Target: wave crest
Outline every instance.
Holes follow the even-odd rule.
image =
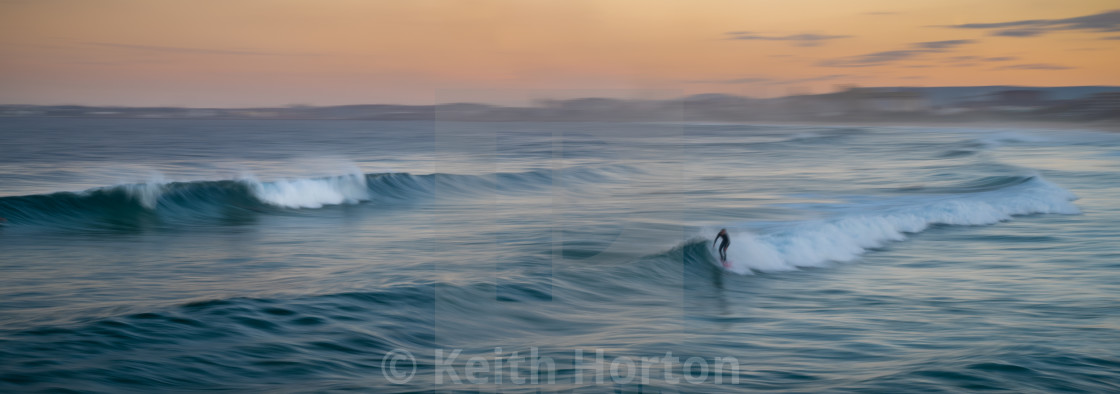
[[[285,208],[320,208],[327,205],[352,204],[367,200],[371,198],[366,176],[362,174],[351,174],[342,176],[326,178],[285,180],[269,182],[250,181],[250,188],[256,198],[267,204]]]
[[[855,260],[871,249],[881,247],[890,242],[905,240],[908,234],[918,233],[934,225],[958,225],[967,226],[988,225],[1009,220],[1014,216],[1034,214],[1079,214],[1079,209],[1071,202],[1078,199],[1073,193],[1038,177],[1032,177],[1022,182],[1007,182],[1010,186],[981,192],[933,197],[927,196],[915,202],[878,211],[847,215],[831,219],[796,223],[770,231],[758,233],[747,230],[728,229],[733,239],[728,251],[728,258],[732,263],[728,270],[745,275],[754,271],[782,271]],[[711,251],[707,241],[699,241],[708,248],[692,251],[705,254],[704,260],[718,264]]]
[[[158,181],[104,187],[78,192],[64,192],[24,196],[0,197],[0,215],[13,225],[42,225],[73,228],[110,228],[123,229],[204,219],[228,219],[246,215],[283,209],[313,209],[331,205],[354,204],[367,201],[384,202],[408,202],[425,201],[438,195],[456,197],[487,193],[528,191],[551,186],[553,175],[564,177],[571,182],[594,182],[613,178],[611,169],[574,168],[555,171],[550,169],[515,173],[501,173],[478,175],[385,173],[367,174],[355,173],[329,177],[286,179],[271,181],[252,179],[181,182]]]

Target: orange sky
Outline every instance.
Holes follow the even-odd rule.
[[[522,103],[539,98],[583,96],[668,97],[707,92],[765,96],[830,91],[842,83],[866,86],[946,86],[1007,84],[1041,86],[1120,84],[1120,6],[1116,1],[938,0],[785,0],[313,0],[0,0],[0,103],[162,106],[250,106],[298,104],[415,103],[462,101]]]

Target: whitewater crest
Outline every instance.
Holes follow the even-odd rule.
[[[388,203],[428,201],[437,196],[448,198],[468,198],[475,195],[529,192],[553,187],[553,176],[565,177],[567,185],[589,182],[607,181],[614,178],[613,169],[569,168],[559,172],[547,169],[515,173],[494,173],[482,175],[385,173],[365,174],[357,171],[342,175],[310,178],[298,178],[263,181],[248,175],[235,180],[222,180],[175,182],[157,178],[147,182],[101,187],[78,192],[64,192],[24,196],[0,197],[0,216],[17,225],[28,224],[60,225],[64,227],[97,228],[107,223],[114,227],[145,226],[153,222],[172,223],[229,217],[285,209],[316,209],[328,206],[369,202]]]
[[[363,174],[349,174],[341,176],[325,178],[284,180],[268,182],[262,182],[255,180],[245,180],[249,185],[255,197],[268,204],[285,208],[320,208],[326,205],[353,204],[369,200],[371,196],[367,183],[367,177]]]
[[[1011,220],[1014,216],[1036,214],[1077,214],[1081,212],[1073,202],[1078,198],[1073,193],[1038,177],[1030,177],[1027,181],[1000,189],[975,193],[939,196],[926,196],[906,205],[893,205],[877,210],[872,208],[860,213],[850,214],[828,219],[795,223],[772,230],[758,233],[743,229],[729,229],[733,240],[728,255],[733,264],[727,270],[741,274],[748,274],[754,271],[766,272],[795,270],[800,267],[822,266],[834,262],[847,262],[857,259],[869,250],[881,247],[890,242],[906,240],[908,234],[919,233],[933,225],[980,226]]]
[[[216,199],[219,194],[227,194],[235,189],[239,189],[264,204],[277,207],[294,209],[305,208],[319,208],[330,205],[353,204],[369,200],[372,196],[367,184],[367,176],[359,172],[333,177],[285,179],[270,181],[260,181],[251,175],[235,181],[216,181],[172,182],[159,180],[142,183],[119,185],[88,190],[75,195],[89,197],[108,194],[122,193],[145,209],[155,210],[185,198],[193,198],[197,202]],[[227,189],[225,193],[215,193],[217,188]]]

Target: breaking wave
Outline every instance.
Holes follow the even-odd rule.
[[[551,187],[554,170],[537,170],[517,173],[499,173],[479,175],[384,173],[366,174],[356,173],[336,176],[262,181],[254,179],[178,182],[154,182],[108,186],[77,192],[67,192],[22,196],[0,197],[0,216],[10,225],[41,225],[88,229],[140,227],[151,224],[174,224],[178,222],[219,219],[234,219],[247,215],[297,209],[315,209],[327,206],[368,202],[395,204],[428,201],[439,196],[462,197],[485,193],[516,193]],[[611,179],[612,169],[575,168],[556,171],[556,175],[564,178],[567,185]]]
[[[856,260],[869,250],[881,247],[888,243],[905,240],[908,234],[919,233],[934,225],[971,226],[988,225],[1010,220],[1015,216],[1035,214],[1079,214],[1079,209],[1071,202],[1078,199],[1073,193],[1036,176],[990,179],[965,184],[958,190],[969,191],[956,194],[928,195],[889,202],[827,219],[790,223],[762,231],[727,227],[732,240],[728,251],[729,271],[745,275],[755,271],[782,271]],[[683,246],[686,259],[720,265],[711,243],[717,229],[709,229],[699,238]]]

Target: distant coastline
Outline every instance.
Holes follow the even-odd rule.
[[[722,94],[703,94],[668,100],[630,100],[606,98],[582,98],[563,100],[543,100],[532,106],[514,107],[472,103],[456,103],[432,105],[396,105],[392,104],[231,108],[133,107],[63,105],[0,105],[0,117],[130,118],[143,119],[266,119],[289,120],[365,120],[388,121],[418,120],[477,121],[505,122],[514,121],[552,122],[560,121],[686,121],[858,124],[997,125],[1071,126],[1113,130],[1120,130],[1120,87],[1105,86],[1053,87],[982,86],[978,87],[881,87],[869,88],[849,87],[833,93],[761,99]]]

